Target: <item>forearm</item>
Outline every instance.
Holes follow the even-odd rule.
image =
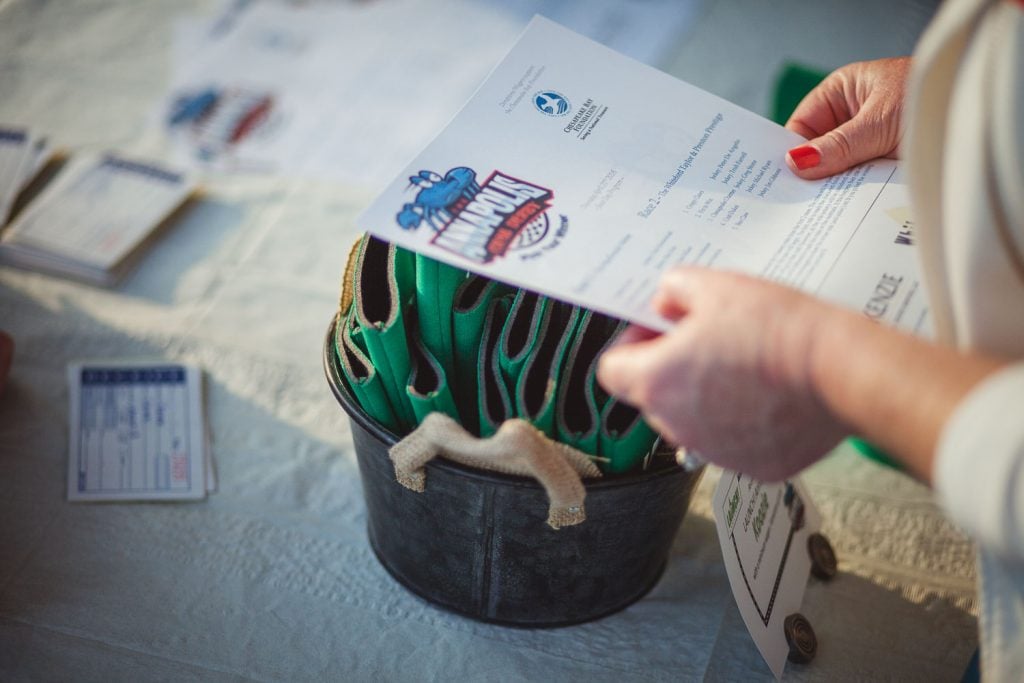
[[[880,325],[856,313],[836,309],[822,324],[815,337],[811,361],[813,382],[820,397],[838,417],[848,424],[852,430],[885,450],[903,463],[908,470],[926,482],[932,482],[934,453],[943,428],[958,404],[975,385],[1006,363],[998,359],[965,353],[917,338]]]

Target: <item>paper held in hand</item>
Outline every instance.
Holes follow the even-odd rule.
[[[538,16],[451,123],[362,214],[359,227],[405,247],[470,270],[657,329],[668,327],[648,306],[661,273],[680,263],[743,271],[788,284],[917,334],[929,334],[927,307],[911,244],[907,193],[896,161],[876,160],[824,181],[805,181],[793,175],[783,161],[786,151],[803,139],[772,122],[573,33]]]

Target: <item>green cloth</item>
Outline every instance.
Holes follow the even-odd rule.
[[[453,392],[464,424],[471,433],[476,433],[478,418],[478,373],[479,351],[487,314],[492,302],[497,298],[506,297],[511,300],[513,289],[507,285],[479,275],[471,275],[456,289],[452,311],[452,322],[455,372],[454,377]],[[453,382],[449,375],[449,385]]]
[[[600,456],[607,459],[598,463],[605,473],[625,473],[641,463],[644,457],[653,447],[657,438],[656,432],[644,422],[636,408],[614,399],[607,403],[601,415],[601,427],[599,437],[599,446]]]
[[[411,371],[406,388],[406,392],[418,425],[432,412],[441,412],[458,421],[459,414],[443,368],[438,360],[417,333],[419,329],[414,329],[410,338],[411,362]]]
[[[603,460],[603,470],[615,474],[633,469],[649,451],[657,437],[635,409],[610,399],[596,381],[597,358],[621,325],[619,321],[451,267],[367,236],[358,244],[347,279],[351,292],[352,308],[339,319],[334,342],[346,384],[367,415],[398,435],[407,433],[431,413],[439,411],[461,422],[469,431],[483,437],[492,436],[505,421],[516,416],[528,420],[542,432]]]
[[[506,321],[501,331],[501,336],[497,346],[500,367],[507,385],[513,387],[517,384],[527,360],[535,351],[540,338],[544,316],[550,304],[550,300],[536,293],[521,289],[516,294]]]
[[[886,453],[873,445],[869,442],[857,437],[851,437],[847,440],[861,455],[882,465],[890,467],[894,469],[903,470],[902,465]]]
[[[561,377],[556,407],[556,434],[558,440],[588,454],[597,455],[599,451],[600,414],[609,397],[596,380],[596,369],[600,354],[609,345],[617,331],[623,324],[616,320],[588,310],[584,310],[573,342],[568,350],[564,370]]]
[[[501,337],[501,331],[508,313],[510,303],[507,298],[496,298],[489,304],[477,356],[477,384],[479,388],[477,398],[477,422],[476,426],[479,436],[486,437],[493,435],[504,420],[515,416],[511,397],[500,366],[498,344]]]
[[[549,437],[556,437],[555,418],[559,383],[562,379],[562,369],[568,348],[573,340],[580,315],[579,307],[551,300],[545,308],[537,335],[537,342],[531,350],[515,385],[515,400],[517,416],[528,421]]]
[[[784,65],[776,80],[772,98],[770,119],[783,126],[787,122],[792,113],[806,95],[826,77],[827,73],[817,69],[794,63],[789,63]]]
[[[415,258],[416,316],[422,342],[441,366],[446,377],[455,378],[455,372],[452,318],[453,304],[458,288],[466,280],[467,272],[427,257],[417,254]]]
[[[351,395],[367,415],[391,431],[398,433],[401,426],[391,406],[382,380],[357,338],[360,338],[359,328],[355,327],[352,309],[338,319],[335,328],[335,348],[342,370],[342,375],[350,390]]]
[[[382,381],[389,401],[404,432],[413,428],[417,422],[405,389],[411,370],[404,313],[412,301],[415,291],[415,261],[412,253],[372,237],[365,237],[358,250],[354,278],[354,295],[356,318],[371,361]]]

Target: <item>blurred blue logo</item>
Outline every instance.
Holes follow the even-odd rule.
[[[563,95],[555,91],[547,90],[549,91],[539,91],[534,96],[534,103],[538,111],[550,116],[562,116],[568,113],[571,107],[569,100]]]

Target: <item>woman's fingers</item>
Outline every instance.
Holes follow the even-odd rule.
[[[786,154],[786,163],[794,173],[805,179],[818,179],[834,175],[869,160],[885,156],[890,153],[889,137],[873,117],[869,117],[862,111],[858,116],[826,133],[792,149]]]
[[[789,129],[808,139],[812,139],[852,118],[853,114],[849,109],[844,92],[843,80],[845,77],[844,70],[840,69],[834,72],[809,92],[796,107],[785,125]]]
[[[910,68],[909,57],[851,64],[834,72],[808,94],[795,110],[785,127],[807,138],[808,142],[795,147],[786,154],[786,163],[795,174],[806,179],[817,179],[837,174],[870,159],[895,156],[902,136],[902,115],[907,76]]]
[[[667,348],[669,341],[666,336],[638,325],[631,325],[619,335],[614,344],[602,356],[598,366],[598,380],[610,393],[635,405],[643,397],[637,396],[638,388],[648,386],[642,379],[650,376],[651,372],[666,366],[670,352]],[[717,273],[699,268],[677,267],[664,274],[652,301],[652,306],[657,313],[679,325],[689,312],[703,280],[715,277]]]
[[[619,341],[601,355],[597,369],[597,377],[600,384],[611,394],[633,405],[638,404],[637,389],[644,384],[637,381],[654,362],[654,349],[659,342],[658,338],[631,341],[620,337]],[[628,328],[627,333],[634,328]]]
[[[611,394],[640,409],[646,421],[672,443],[703,452],[709,461],[771,481],[790,475],[821,456],[838,439],[843,427],[817,398],[809,378],[810,348],[820,320],[834,310],[791,289],[740,274],[693,267],[673,269],[662,278],[656,299],[658,310],[683,312],[669,332],[655,336],[642,328],[630,327],[621,342],[602,354],[598,367],[598,380]]]
[[[638,325],[630,325],[614,339],[613,345],[627,345],[651,340],[661,333]]]

